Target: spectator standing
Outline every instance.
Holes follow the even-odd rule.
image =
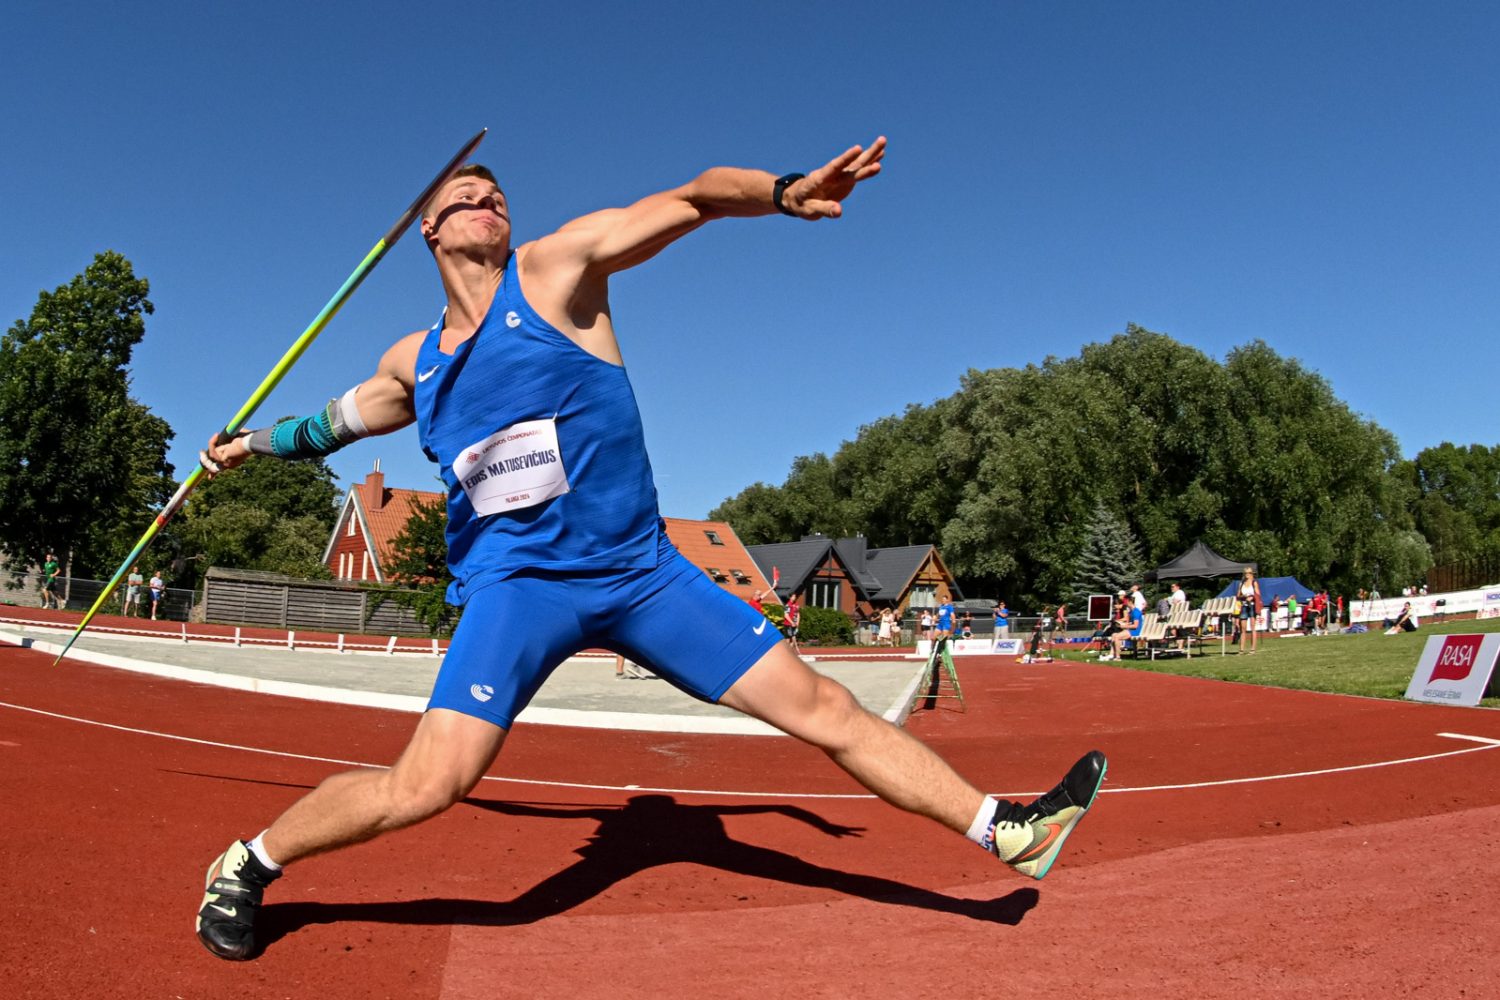
[[[994,639],[996,643],[1009,638],[1009,619],[1010,615],[1006,603],[1002,601],[997,604],[993,611],[994,621]]]
[[[1240,626],[1240,653],[1245,653],[1246,642],[1248,637],[1251,654],[1257,651],[1259,614],[1261,606],[1260,588],[1253,569],[1246,568],[1243,573],[1241,583],[1237,591],[1238,615]]]
[[[159,608],[165,592],[165,585],[159,569],[155,570],[149,582],[151,605],[151,620],[157,620]]]
[[[962,618],[960,633],[961,637],[967,639],[973,637],[973,614],[966,611]]]
[[[1144,615],[1145,610],[1147,606],[1147,600],[1141,589],[1140,584],[1133,584],[1131,587],[1130,597],[1133,607]]]
[[[1295,593],[1288,597],[1286,606],[1288,615],[1287,621],[1289,630],[1297,631],[1301,629],[1301,619],[1299,615],[1299,606]]]
[[[1313,595],[1307,607],[1307,613],[1310,619],[1311,635],[1323,635],[1326,630],[1327,592],[1318,592]]]
[[[800,625],[800,602],[794,593],[788,600],[784,608],[783,631],[789,643],[795,651],[799,648],[798,637]]]
[[[932,632],[934,621],[934,617],[930,609],[924,609],[920,618],[920,625],[923,638],[929,641],[933,638]]]
[[[133,565],[127,579],[127,585],[122,610],[123,615],[131,615],[133,611],[138,617],[140,610],[140,591],[144,583],[144,578],[141,573],[138,565]]]
[[[53,552],[48,551],[43,568],[43,579],[41,591],[41,608],[60,608],[56,592],[56,580],[60,573],[60,566]]]
[[[877,634],[877,645],[882,646],[893,645],[892,638],[893,613],[891,609],[887,608],[880,612],[879,624]]]

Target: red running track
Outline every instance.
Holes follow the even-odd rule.
[[[984,788],[1019,794],[1045,789],[1080,752],[1097,745],[1112,758],[1106,790],[1045,882],[1022,880],[957,836],[861,796],[861,790],[817,753],[785,739],[518,727],[495,773],[536,783],[484,781],[471,799],[433,822],[356,849],[302,863],[274,888],[262,917],[271,943],[256,963],[226,964],[204,953],[191,932],[205,868],[233,836],[250,834],[338,766],[302,757],[389,763],[416,721],[411,715],[213,689],[78,664],[52,669],[46,655],[0,647],[0,950],[9,996],[24,997],[560,997],[949,997],[1044,992],[1082,997],[1399,996],[1476,997],[1500,994],[1492,931],[1500,884],[1500,746],[1439,736],[1446,731],[1500,741],[1500,713],[1265,689],[1092,666],[967,659],[960,664],[969,711],[918,712],[908,727]]]

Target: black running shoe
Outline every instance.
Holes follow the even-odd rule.
[[[255,957],[254,921],[261,902],[264,888],[281,875],[267,868],[252,854],[244,841],[237,841],[208,869],[205,893],[196,922],[196,932],[199,939],[211,953],[226,960],[243,961]]]
[[[1056,787],[1030,804],[999,801],[990,827],[994,854],[1022,874],[1040,880],[1050,870],[1069,834],[1090,807],[1104,779],[1107,763],[1105,756],[1096,749],[1081,758]]]

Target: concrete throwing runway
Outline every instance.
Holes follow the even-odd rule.
[[[68,659],[205,684],[315,700],[419,712],[423,710],[442,657],[408,653],[333,652],[329,650],[238,647],[228,643],[139,636],[118,636],[84,633],[70,650]],[[660,679],[617,679],[611,657],[590,655],[573,657],[558,667],[517,721],[521,722],[614,729],[777,736],[775,729],[727,708],[701,702]],[[813,668],[847,686],[864,707],[895,722],[904,717],[924,665],[916,660],[895,659],[825,660],[809,661]],[[56,655],[70,630],[15,625],[0,629],[0,641]]]

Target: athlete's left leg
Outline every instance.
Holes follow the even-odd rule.
[[[933,751],[901,729],[863,708],[843,685],[814,671],[783,643],[774,646],[721,696],[720,703],[759,719],[824,751],[831,759],[873,793],[897,807],[931,818],[960,833],[966,833],[987,796],[961,777]]]

